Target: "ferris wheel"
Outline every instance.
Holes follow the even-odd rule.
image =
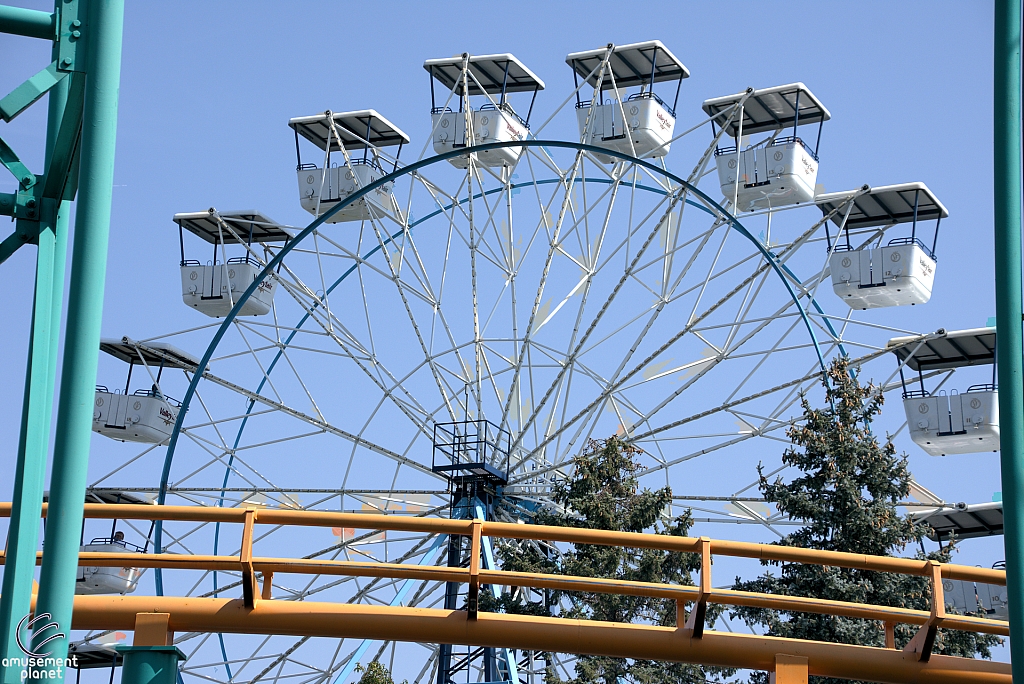
[[[653,41],[568,54],[558,95],[513,54],[428,59],[431,135],[421,143],[374,109],[328,111],[292,119],[300,206],[314,218],[306,228],[283,225],[254,209],[186,211],[172,217],[180,236],[182,303],[194,309],[195,326],[155,339],[106,339],[102,350],[129,364],[124,391],[99,388],[93,427],[111,441],[95,448],[90,493],[112,503],[145,499],[204,506],[258,506],[474,517],[527,522],[537,510],[551,505],[551,484],[566,475],[589,440],[618,435],[641,449],[642,485],[673,488],[672,516],[691,508],[699,525],[723,522],[755,525],[777,535],[782,519],[753,499],[759,462],[769,474],[780,473],[787,428],[798,419],[800,394],[817,392],[823,365],[844,353],[858,366],[886,356],[889,337],[915,335],[871,323],[866,308],[927,303],[935,271],[934,247],[917,238],[918,225],[947,215],[939,200],[921,183],[823,194],[817,176],[828,110],[804,84],[796,83],[708,99],[700,112],[675,111],[688,70],[664,44]],[[544,665],[531,654],[431,645],[180,633],[175,642],[190,655],[181,672],[185,681],[351,682],[355,664],[378,657],[416,682],[541,681]],[[261,555],[444,565],[463,562],[465,550],[445,538],[350,529],[321,533],[271,530],[255,542]],[[274,580],[276,598],[458,608],[460,600],[441,583],[299,575]],[[236,552],[237,535],[216,524],[177,524],[152,530],[124,528],[140,548],[187,554]],[[238,576],[218,573],[93,578],[94,590],[208,596],[238,593]],[[84,644],[107,644],[113,635],[90,634]],[[571,677],[572,660],[557,661],[558,674]],[[93,544],[129,543],[111,533]]]

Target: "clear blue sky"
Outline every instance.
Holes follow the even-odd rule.
[[[246,2],[127,3],[110,252],[103,321],[104,336],[145,337],[196,324],[178,297],[177,232],[169,217],[180,211],[254,206],[279,221],[304,226],[308,218],[294,199],[293,142],[287,119],[326,110],[375,108],[411,134],[417,152],[429,132],[429,90],[422,60],[462,53],[513,52],[549,84],[540,102],[551,108],[572,89],[571,73],[563,61],[568,52],[658,38],[691,69],[677,107],[680,122],[697,122],[704,98],[795,81],[805,82],[833,113],[823,135],[819,180],[830,191],[919,180],[927,183],[951,212],[939,239],[936,289],[928,306],[873,312],[872,321],[922,331],[979,327],[994,313],[992,262],[992,86],[991,5],[987,2],[753,2],[715,3],[595,2],[479,2],[466,6],[404,2]],[[31,299],[34,248],[24,248],[0,268],[6,288],[0,355],[6,361],[0,407],[0,463],[14,464]],[[901,437],[918,480],[949,501],[986,502],[999,487],[997,454],[931,458]],[[0,92],[6,93],[48,63],[49,46],[30,39],[0,37]],[[45,107],[41,102],[0,133],[36,171],[41,169]],[[1002,558],[1001,539],[964,542],[958,561],[986,566]],[[898,400],[889,402],[887,425],[902,421]],[[0,192],[12,192],[16,184],[0,173]],[[10,478],[2,478],[0,498],[10,497]],[[48,10],[48,2],[25,3]]]

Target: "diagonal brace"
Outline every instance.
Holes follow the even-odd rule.
[[[46,199],[39,199],[27,193],[20,193],[16,195],[0,195],[0,214],[7,214],[8,205],[12,205],[9,212],[16,218],[15,231],[0,242],[0,264],[4,263],[12,254],[25,244],[38,244],[38,237],[42,231],[55,225],[57,206],[57,202]]]
[[[5,261],[24,244],[28,244],[36,240],[43,227],[42,223],[35,221],[26,221],[20,220],[16,223],[17,229],[0,243],[0,265]]]
[[[83,121],[84,91],[86,78],[84,74],[71,73],[69,77],[67,101],[43,180],[43,197],[61,200],[72,200],[77,190],[78,180],[78,159]]]
[[[35,175],[31,173],[11,147],[0,137],[0,163],[10,171],[18,181],[21,189],[26,190],[30,188],[35,184],[37,180]]]
[[[67,73],[58,71],[56,61],[55,61],[20,85],[0,101],[0,119],[8,123],[38,100],[60,81],[67,77]]]

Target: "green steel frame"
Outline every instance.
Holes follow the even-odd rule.
[[[1004,512],[1004,537],[1009,605],[1011,662],[1015,681],[1024,681],[1024,531],[1024,499],[1021,495],[1024,478],[1024,376],[1022,372],[1022,351],[1021,194],[1022,190],[1021,153],[1021,0],[996,0],[994,22],[994,228],[996,299],[998,335],[997,353],[1000,425],[1002,493]]]
[[[18,180],[18,192],[0,195],[0,214],[16,218],[16,231],[0,241],[0,264],[26,243],[38,244],[34,302],[7,559],[0,602],[0,646],[3,658],[24,656],[18,642],[17,626],[29,612],[51,428],[63,294],[70,205],[82,185],[78,203],[50,502],[59,513],[50,524],[36,614],[49,613],[58,630],[44,631],[39,640],[59,632],[66,636],[48,641],[43,650],[55,659],[66,657],[73,599],[88,456],[109,229],[123,18],[123,0],[56,0],[54,13],[0,6],[0,32],[53,41],[52,62],[0,101],[0,119],[9,122],[41,98],[49,94],[44,173],[34,175],[0,136],[0,161]],[[21,665],[4,668],[0,662],[0,681],[6,684],[23,680]]]

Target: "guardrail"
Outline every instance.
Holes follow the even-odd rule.
[[[692,642],[705,637],[706,605],[745,606],[875,620],[884,623],[888,652],[895,648],[894,626],[901,623],[920,627],[903,652],[903,658],[927,667],[938,628],[1008,636],[1008,624],[999,621],[945,613],[942,578],[1006,585],[1005,571],[917,560],[709,539],[469,520],[458,520],[318,511],[179,506],[85,504],[85,518],[234,523],[242,526],[240,553],[236,556],[81,552],[79,564],[96,567],[135,567],[242,572],[242,611],[255,611],[261,601],[271,603],[274,574],[312,574],[455,582],[469,585],[470,605],[482,584],[652,597],[677,601],[677,630]],[[714,555],[849,568],[929,578],[931,591],[929,611],[801,597],[764,594],[713,588],[711,580],[712,559]],[[645,548],[702,555],[697,586],[641,583],[623,580],[489,570],[479,567],[482,537]],[[261,557],[252,555],[255,525],[333,527],[469,536],[472,548],[470,568],[463,568],[333,560]],[[178,607],[174,600],[187,602],[174,610],[199,610],[197,604],[221,599],[162,599],[158,597],[78,597],[75,603],[92,616],[91,626],[101,623],[105,604],[112,620],[116,614],[123,629],[124,611],[139,601]],[[954,660],[959,682],[965,672],[986,671],[979,681],[1008,681],[996,663],[937,655],[947,672]],[[256,617],[248,628],[243,618],[215,631],[256,631]],[[496,614],[479,614],[475,610],[457,611],[472,623],[482,616],[493,622]],[[856,648],[882,652],[887,649],[798,641],[841,649]],[[915,681],[897,673],[873,681]],[[10,516],[11,504],[0,502],[0,517]],[[568,623],[561,618],[536,618],[541,622]],[[827,668],[816,672],[844,677]],[[709,632],[717,641],[728,635]],[[351,613],[354,608],[337,608],[339,613]],[[515,622],[523,616],[500,616]],[[652,626],[629,625],[633,628],[660,629]],[[472,639],[462,634],[460,644]],[[872,679],[861,672],[855,678]]]

